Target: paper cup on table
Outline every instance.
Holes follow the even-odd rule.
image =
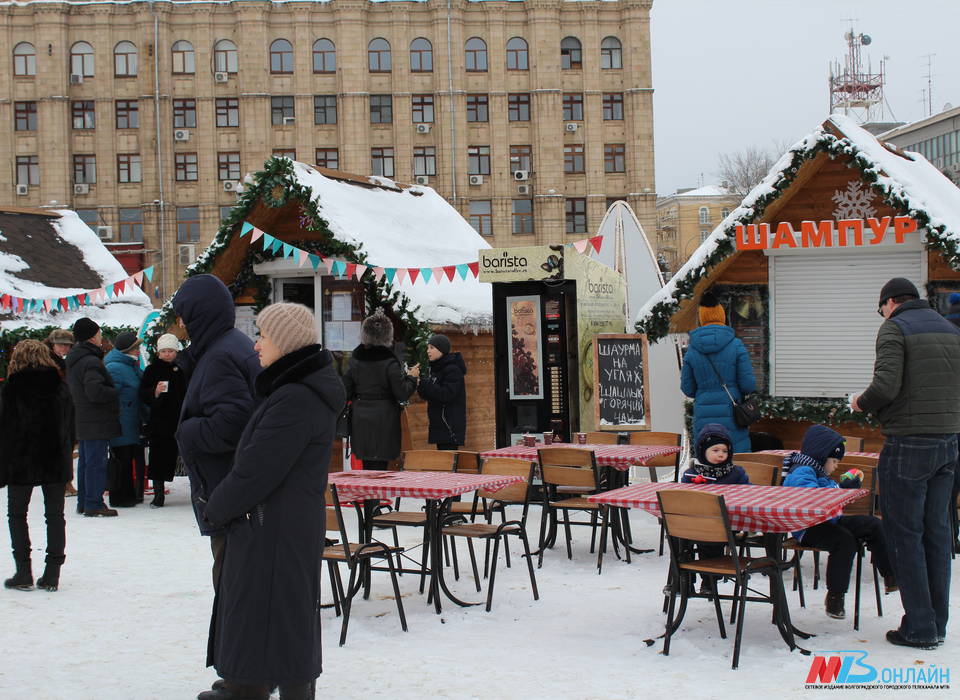
[[[548,432],[544,432],[546,433],[543,433],[543,443],[546,445],[551,445],[553,440],[553,434]]]
[[[576,439],[578,444],[587,444],[587,434],[583,432],[577,432],[576,435]]]
[[[525,435],[523,439],[525,447],[534,447],[536,444],[536,438],[531,435]]]

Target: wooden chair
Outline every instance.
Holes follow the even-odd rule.
[[[671,552],[671,582],[663,654],[668,655],[672,636],[680,626],[694,585],[694,574],[699,574],[709,582],[721,637],[727,638],[716,585],[719,578],[731,578],[735,580],[734,609],[737,623],[732,664],[733,670],[738,667],[749,580],[753,574],[763,574],[771,578],[770,595],[762,598],[774,605],[774,616],[778,615],[786,602],[778,563],[768,557],[754,558],[737,556],[724,499],[720,495],[690,490],[659,490],[657,494]],[[730,555],[696,560],[694,544],[703,542],[727,545]],[[676,611],[676,597],[680,595],[680,609]]]
[[[858,455],[847,455],[843,458],[841,466],[846,465],[847,469],[854,467],[861,468],[865,466],[875,469],[878,465],[879,458],[875,457]]]
[[[619,444],[619,433],[610,431],[595,431],[586,433],[586,439],[588,444]]]
[[[864,438],[852,436],[842,436],[845,444],[845,449],[847,452],[854,451],[864,451]]]
[[[495,475],[522,476],[526,481],[504,487],[496,491],[477,490],[474,499],[474,505],[482,499],[495,507],[499,505],[501,512],[505,514],[505,506],[515,504],[522,505],[521,519],[507,521],[505,517],[499,525],[490,522],[490,510],[487,511],[487,522],[458,523],[444,526],[442,532],[446,538],[466,537],[477,592],[481,590],[479,575],[473,544],[474,539],[484,540],[488,548],[492,540],[493,544],[492,566],[485,555],[485,576],[489,565],[489,576],[486,609],[489,613],[491,608],[501,537],[504,543],[504,552],[508,551],[508,536],[514,535],[519,538],[523,546],[528,568],[534,600],[539,600],[539,595],[526,530],[526,522],[534,472],[534,464],[524,460],[505,458],[491,458],[484,461],[481,472],[485,475]]]
[[[681,433],[665,432],[639,431],[629,433],[629,445],[668,445],[680,447],[682,438]],[[658,481],[657,468],[674,467],[674,482],[679,480],[680,451],[674,454],[659,456],[649,459],[646,465],[651,483]]]
[[[758,462],[743,460],[735,460],[734,464],[743,468],[747,474],[751,485],[755,485],[774,486],[779,485],[781,466],[780,464],[771,464],[764,462]]]
[[[394,555],[399,557],[404,549],[397,547],[392,547],[380,542],[371,542],[364,544],[349,543],[335,484],[328,488],[328,506],[326,510],[326,532],[335,532],[339,540],[325,546],[322,557],[329,569],[336,611],[338,615],[342,615],[341,631],[339,644],[343,647],[346,639],[353,596],[361,563],[372,558],[384,560],[390,574],[399,616],[403,632],[408,630],[393,560]],[[350,577],[346,590],[342,585],[339,569],[341,563],[346,564],[350,571]]]
[[[480,473],[481,463],[480,453],[473,451],[455,450],[457,457],[456,473],[462,473],[475,474]],[[471,515],[471,520],[474,521],[477,514],[475,511],[475,501],[468,501],[456,500],[451,503],[449,512],[457,514]],[[481,508],[480,513],[484,512]]]
[[[743,453],[735,453],[733,456],[733,463],[739,465],[744,462],[762,463],[782,467],[784,457],[782,455],[763,453],[745,452]]]

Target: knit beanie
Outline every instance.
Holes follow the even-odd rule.
[[[378,311],[364,319],[361,331],[361,343],[366,346],[391,348],[393,344],[393,324],[387,316],[378,310]]]
[[[123,331],[117,335],[114,341],[114,346],[120,353],[127,353],[139,347],[141,342],[137,337],[136,333],[129,331]]]
[[[905,278],[900,277],[889,280],[884,286],[881,291],[878,305],[883,306],[888,299],[900,296],[907,295],[913,296],[919,299],[920,295],[915,285],[909,280]]]
[[[451,343],[447,336],[440,334],[435,334],[430,337],[427,344],[431,345],[444,355],[448,354],[451,350]]]
[[[282,354],[285,355],[318,342],[318,335],[316,323],[313,311],[303,305],[291,303],[277,303],[266,307],[257,316],[256,323],[262,334],[266,336],[278,347]]]
[[[712,292],[705,292],[701,298],[699,308],[699,321],[701,326],[712,324],[726,324],[726,318],[724,309],[716,297]]]
[[[729,433],[725,427],[721,424],[715,423],[708,423],[702,428],[697,437],[695,448],[695,457],[697,461],[704,465],[709,464],[706,454],[707,449],[718,444],[723,444],[727,446],[728,450],[727,460],[722,465],[732,464],[733,456],[732,441]]]
[[[88,317],[82,317],[75,322],[73,328],[73,333],[77,342],[84,342],[90,340],[99,332],[100,328],[98,324]]]
[[[170,349],[171,350],[179,351],[180,347],[179,341],[175,335],[168,333],[162,335],[159,339],[156,346],[157,351]]]

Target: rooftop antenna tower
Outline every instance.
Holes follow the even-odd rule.
[[[837,60],[830,65],[829,89],[830,93],[830,113],[840,112],[853,118],[860,123],[877,122],[884,120],[883,108],[884,64],[882,60],[878,74],[873,72],[868,58],[866,68],[863,64],[862,47],[872,44],[870,35],[855,32],[852,19],[851,26],[844,36],[848,49],[842,64]]]

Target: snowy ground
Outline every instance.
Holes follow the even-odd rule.
[[[549,551],[537,576],[542,600],[533,602],[525,567],[500,568],[493,609],[446,607],[439,617],[417,591],[415,576],[403,576],[401,584],[410,632],[401,632],[386,575],[377,575],[371,600],[355,602],[346,647],[338,647],[339,621],[325,610],[324,671],[318,682],[318,697],[582,698],[751,697],[835,697],[835,693],[803,688],[812,658],[788,652],[771,624],[767,605],[748,605],[740,670],[730,670],[732,639],[720,640],[711,604],[695,600],[667,658],[662,655],[662,639],[649,647],[643,642],[662,633],[661,594],[668,561],[653,554],[638,556],[630,566],[608,556],[602,576],[597,577],[584,528],[575,528],[574,560],[569,562],[561,550]],[[97,700],[132,699],[190,700],[216,678],[214,671],[203,667],[211,598],[209,541],[199,536],[188,503],[186,479],[176,479],[164,509],[126,508],[116,519],[87,519],[74,513],[75,499],[68,499],[68,548],[59,593],[0,591],[0,698]],[[871,587],[866,589],[860,633],[852,631],[852,619],[837,621],[824,616],[822,591],[808,591],[808,609],[799,608],[795,593],[789,593],[795,624],[819,635],[805,644],[812,650],[867,650],[869,663],[878,668],[934,664],[960,675],[955,633],[941,649],[924,653],[890,646],[882,636],[898,622],[901,610],[897,595],[884,597],[885,617],[877,618]],[[36,576],[41,572],[44,546],[42,501],[37,490],[30,514]],[[654,518],[637,512],[631,517],[637,542],[653,544],[658,534]],[[947,697],[951,691],[896,690],[897,697]],[[462,578],[456,590],[473,599],[471,581]],[[847,690],[842,697],[876,697],[869,690]],[[532,509],[531,531],[539,526],[539,510]],[[13,569],[12,560],[0,567],[4,579]],[[960,586],[953,585],[953,608],[960,600]],[[5,511],[6,491],[0,489],[0,513]],[[852,590],[846,606],[852,616]]]

